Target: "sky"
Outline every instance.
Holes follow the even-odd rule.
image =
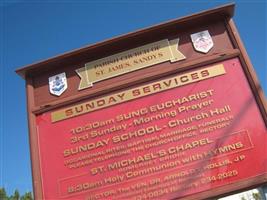
[[[18,0],[14,1],[0,0],[0,187],[4,186],[10,195],[17,188],[21,193],[32,191],[30,157],[28,138],[28,132],[26,106],[25,85],[24,80],[14,72],[17,68],[67,52],[88,45],[136,30],[194,13],[232,2],[223,0],[211,1],[192,0],[168,1],[159,0],[153,1],[122,1],[72,0],[59,1]],[[267,0],[244,0],[242,1],[235,1],[236,5],[234,20],[250,57],[265,94],[267,90],[266,43],[266,26],[267,18],[266,14]]]

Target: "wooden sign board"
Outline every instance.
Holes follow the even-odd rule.
[[[88,200],[105,199],[204,199],[217,197],[262,184],[267,182],[266,109],[263,95],[248,57],[232,20],[235,5],[232,4],[169,22],[94,45],[17,70],[17,73],[26,79],[27,85],[28,108],[34,193],[36,199],[84,199]]]

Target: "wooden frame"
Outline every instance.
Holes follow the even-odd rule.
[[[234,4],[231,4],[179,19],[145,29],[122,36],[87,47],[68,53],[50,59],[42,62],[30,65],[16,71],[21,76],[26,79],[27,97],[29,132],[31,156],[34,194],[35,199],[43,199],[43,194],[41,172],[38,148],[38,137],[36,123],[36,115],[64,106],[72,104],[83,100],[112,92],[122,88],[131,86],[149,81],[175,73],[224,60],[231,58],[238,57],[241,62],[249,84],[259,107],[266,126],[267,126],[267,107],[264,96],[249,58],[232,19],[234,8]],[[167,68],[163,68],[160,72],[152,68],[146,71],[142,77],[133,76],[126,79],[122,76],[118,78],[119,82],[112,82],[112,84],[104,84],[100,83],[101,87],[96,87],[77,95],[67,97],[63,99],[56,100],[48,104],[36,105],[35,101],[34,84],[34,77],[40,75],[40,73],[53,70],[58,64],[72,63],[84,59],[85,55],[93,52],[94,58],[97,58],[99,52],[107,47],[109,54],[112,49],[119,51],[114,43],[119,44],[118,46],[125,44],[130,40],[136,41],[142,39],[148,35],[157,32],[160,38],[167,32],[171,32],[178,23],[182,27],[188,27],[195,26],[199,21],[207,19],[212,17],[217,20],[223,20],[230,39],[234,47],[232,50],[223,51],[188,62],[182,63],[178,68],[175,66]],[[240,191],[254,187],[267,182],[267,173],[236,184],[232,184],[190,196],[182,199],[188,200],[213,198],[233,193],[228,191]]]
[[[27,97],[28,122],[29,132],[29,138],[31,157],[32,175],[32,179],[34,191],[34,198],[37,199],[43,199],[42,184],[41,176],[40,167],[39,153],[36,151],[40,148],[38,148],[38,137],[36,127],[36,117],[33,113],[31,109],[32,109],[32,105],[34,105],[34,97],[33,90],[32,81],[29,77],[26,81]]]

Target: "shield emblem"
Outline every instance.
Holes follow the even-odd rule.
[[[208,53],[208,52],[213,46],[214,45],[211,37],[207,29],[204,31],[192,34],[191,35],[191,39],[193,43],[195,50],[204,53]]]
[[[67,81],[65,72],[63,72],[63,73],[55,75],[56,76],[49,77],[49,89],[50,93],[54,95],[59,96],[67,89]]]

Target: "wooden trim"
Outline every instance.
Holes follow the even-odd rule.
[[[27,98],[28,122],[29,130],[29,139],[31,156],[32,176],[34,195],[34,199],[39,200],[39,199],[43,199],[42,185],[41,178],[40,166],[38,149],[39,149],[37,132],[36,127],[36,115],[31,112],[32,108],[34,105],[34,89],[32,85],[32,79],[28,78],[27,78],[26,82]]]
[[[228,30],[231,38],[232,38],[234,45],[239,49],[241,53],[239,57],[245,73],[253,93],[260,110],[264,121],[267,128],[267,105],[263,91],[261,87],[254,69],[246,50],[242,41],[239,34],[234,22],[233,19],[230,19],[226,27]]]
[[[235,50],[230,50],[226,52],[222,52],[209,56],[204,57],[199,59],[193,60],[177,67],[176,63],[167,68],[163,68],[159,71],[153,71],[149,73],[144,74],[142,78],[138,77],[133,77],[130,79],[123,79],[119,82],[112,85],[108,85],[100,90],[96,90],[92,88],[85,93],[86,94],[72,96],[67,98],[55,101],[53,103],[32,108],[32,112],[35,114],[39,114],[58,108],[82,101],[89,98],[92,98],[110,93],[120,89],[132,86],[149,81],[151,81],[163,77],[168,76],[174,73],[178,73],[198,67],[215,63],[224,60],[239,56],[240,53],[238,49],[233,49]]]

